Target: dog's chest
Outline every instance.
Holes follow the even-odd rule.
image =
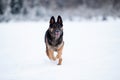
[[[54,51],[58,51],[64,44],[63,40],[62,43],[56,46],[49,45],[47,41],[47,48],[53,50]]]

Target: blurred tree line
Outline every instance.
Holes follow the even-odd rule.
[[[113,10],[120,10],[120,0],[0,0],[0,15],[4,15],[4,13],[8,13],[13,15],[20,14],[26,15],[31,12],[32,12],[33,7],[34,8],[38,9],[36,11],[36,15],[42,15],[41,12],[45,10],[40,9],[43,8],[47,11],[47,10],[51,10],[54,11],[54,9],[59,10],[64,9],[69,10],[76,9],[76,7],[80,7],[81,5],[85,5],[86,7],[94,9],[98,9],[102,7],[111,5]]]
[[[82,5],[86,5],[87,7],[94,8],[98,8],[102,7],[106,5],[112,5],[114,9],[119,9],[120,7],[120,0],[0,0],[0,15],[4,14],[4,11],[5,13],[7,7],[10,7],[11,11],[9,11],[13,14],[19,14],[23,8],[28,8],[28,7],[32,8],[38,6],[40,6],[38,7],[42,6],[46,8],[56,8],[60,9],[67,8],[72,8]]]

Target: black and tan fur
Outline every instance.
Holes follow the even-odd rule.
[[[58,60],[58,65],[61,65],[62,63],[62,52],[64,44],[63,37],[63,24],[61,16],[58,16],[57,21],[56,23],[55,19],[53,15],[50,20],[50,24],[48,30],[46,32],[45,37],[46,51],[48,58],[55,61],[57,58]],[[54,56],[54,52],[56,51],[57,52],[57,56]]]

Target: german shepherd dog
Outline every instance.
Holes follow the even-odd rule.
[[[48,57],[50,60],[54,60],[54,61],[58,59],[58,65],[61,65],[62,63],[62,55],[61,57],[62,53],[62,50],[64,45],[63,36],[63,24],[61,16],[58,16],[57,19],[57,23],[55,20],[54,16],[52,16],[49,23],[50,23],[49,26],[48,30],[46,31],[45,38],[46,49],[46,53]],[[54,54],[55,50],[57,53],[57,54],[55,57]]]

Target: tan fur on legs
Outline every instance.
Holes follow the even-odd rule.
[[[58,64],[59,65],[63,64],[62,63],[62,58],[60,58]]]
[[[47,56],[48,56],[50,60],[56,60],[56,58],[54,56],[54,51],[50,49],[46,49]]]
[[[53,51],[52,50],[48,50],[47,48],[46,52],[50,60],[52,59],[51,53],[52,55],[53,53]]]
[[[59,49],[58,49],[57,53],[58,53],[56,57],[57,58],[59,59],[58,65],[61,65],[62,63],[62,55],[61,57],[62,54],[63,46]]]

